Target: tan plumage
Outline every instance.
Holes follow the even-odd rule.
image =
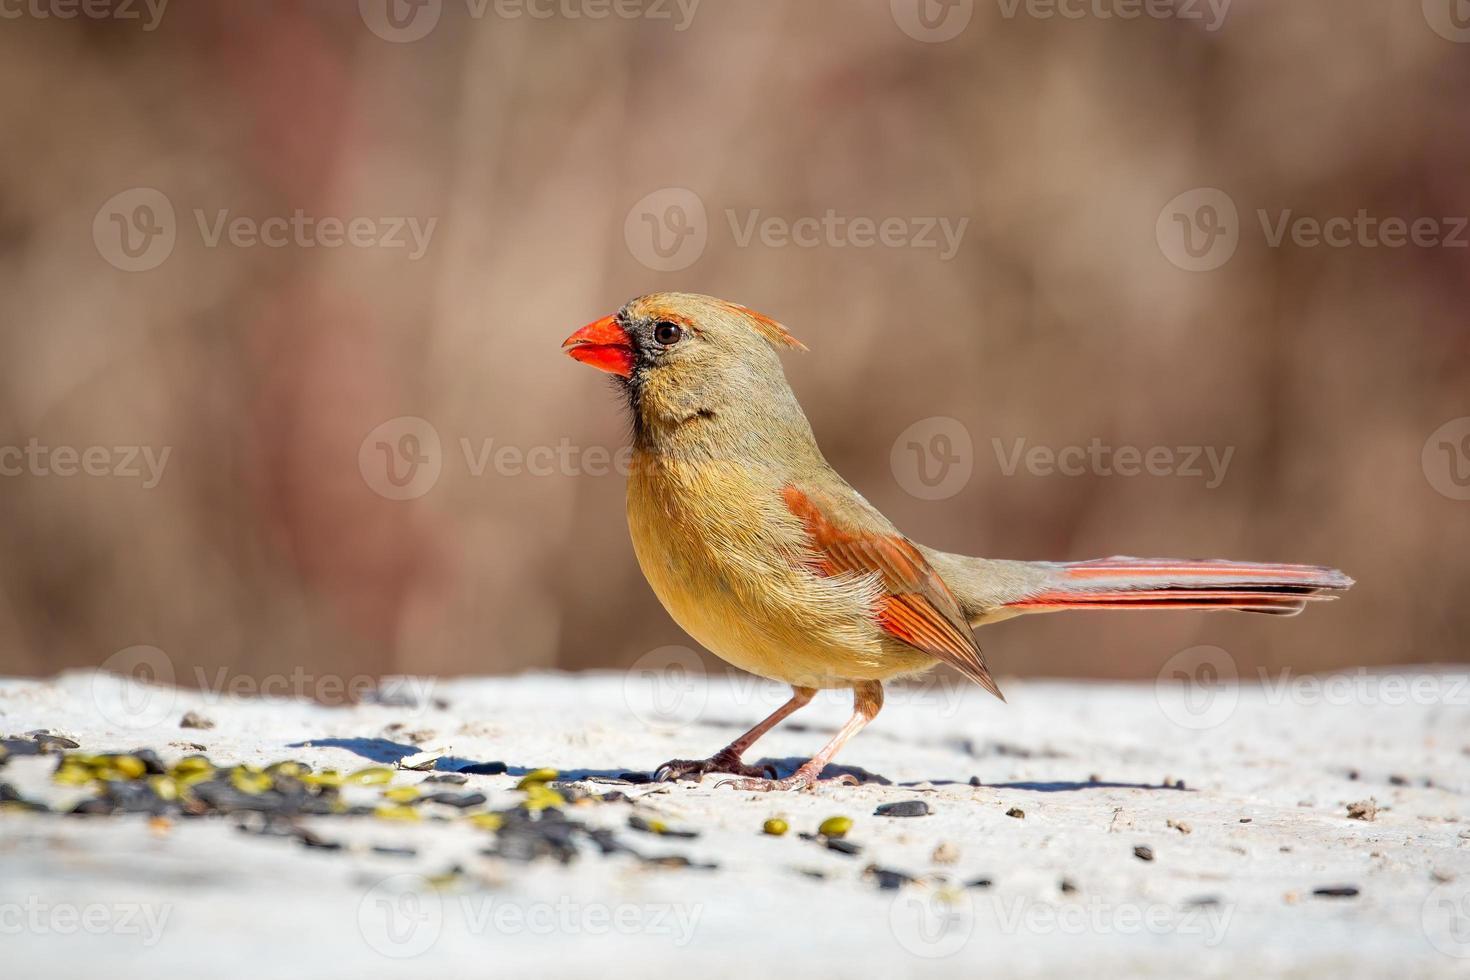
[[[791,684],[797,693],[781,710],[711,759],[671,763],[659,772],[665,778],[716,770],[757,775],[738,758],[754,739],[808,700],[815,689],[852,687],[857,708],[853,721],[817,756],[786,780],[745,779],[740,784],[754,788],[809,786],[843,742],[875,715],[882,702],[881,681],[948,663],[1000,697],[969,628],[1027,612],[1067,608],[1235,608],[1261,612],[1294,612],[1311,599],[1352,583],[1338,571],[1310,566],[1125,559],[1072,563],[998,561],[944,553],[911,543],[826,463],[782,370],[775,348],[801,346],[778,322],[736,304],[697,294],[660,293],[642,297],[571,336],[564,346],[572,356],[616,375],[627,395],[634,429],[634,458],[628,486],[627,517],[639,565],[664,607],[691,636],[737,668]]]

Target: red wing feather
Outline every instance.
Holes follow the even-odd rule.
[[[879,573],[886,593],[876,616],[877,625],[887,634],[954,667],[998,697],[1005,700],[986,667],[957,600],[923,555],[904,537],[849,530],[835,525],[803,491],[789,486],[782,491],[788,509],[803,522],[819,560],[821,575]]]

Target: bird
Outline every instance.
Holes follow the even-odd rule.
[[[779,350],[806,348],[778,321],[734,302],[692,293],[658,292],[639,297],[574,332],[561,347],[572,359],[610,374],[628,408],[633,453],[627,481],[626,517],[638,565],[656,596],[675,622],[696,641],[736,668],[792,686],[792,697],[761,722],[707,759],[672,759],[654,772],[657,781],[696,780],[713,773],[728,777],[718,784],[746,790],[810,790],[822,783],[856,783],[850,772],[826,781],[821,775],[843,746],[875,718],[883,704],[883,684],[946,664],[1004,702],[971,629],[1025,614],[1081,609],[1225,609],[1286,616],[1349,588],[1354,581],[1337,569],[1312,565],[1121,557],[1076,561],[1015,561],[948,553],[911,541],[828,464],[782,368]],[[755,741],[812,700],[819,690],[850,689],[854,713],[832,738],[788,777],[742,760]]]

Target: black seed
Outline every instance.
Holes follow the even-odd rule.
[[[1136,845],[1133,850],[1134,855],[1139,859],[1148,862],[1154,861],[1154,853],[1150,846],[1144,845]]]
[[[456,772],[467,774],[496,775],[507,773],[507,765],[502,762],[487,762],[462,767]]]
[[[410,847],[399,847],[383,846],[379,845],[372,848],[372,853],[389,856],[410,857],[414,857],[418,854],[417,849]]]
[[[917,880],[912,876],[896,870],[882,868],[871,864],[865,871],[866,875],[872,876],[876,881],[879,890],[896,890],[907,884]]]
[[[429,776],[422,781],[426,783],[441,783],[459,785],[466,783],[468,778],[458,773],[441,773]]]
[[[1207,895],[1192,898],[1186,901],[1186,905],[1199,907],[1202,906],[1214,906],[1219,905],[1221,901],[1218,896]]]
[[[831,850],[851,856],[859,855],[862,850],[861,846],[845,839],[837,838],[826,840],[826,846]]]
[[[1067,894],[1075,893],[1077,890],[1077,886],[1069,879],[1063,879],[1061,881],[1059,886],[1062,893]]]
[[[1338,898],[1347,897],[1355,897],[1359,895],[1359,888],[1355,886],[1345,885],[1329,886],[1317,888],[1313,890],[1313,896]]]
[[[1017,807],[1012,807],[1006,811],[1006,816],[1018,819],[1025,819],[1025,812],[1021,809]]]
[[[449,792],[438,792],[421,797],[422,801],[442,804],[462,809],[483,804],[488,800],[484,793],[472,792],[461,794]]]
[[[991,887],[993,883],[992,879],[984,877],[971,880],[965,884],[967,888],[985,889]]]
[[[873,815],[889,817],[922,817],[930,814],[930,809],[926,801],[920,800],[910,800],[879,805]]]

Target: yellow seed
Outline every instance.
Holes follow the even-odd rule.
[[[382,796],[387,799],[397,803],[407,803],[419,799],[419,792],[416,787],[406,786],[404,787],[396,787],[383,791]]]
[[[260,794],[272,788],[273,780],[266,774],[247,766],[236,766],[230,773],[231,784],[240,792],[252,795]]]
[[[76,786],[88,784],[95,778],[91,767],[69,761],[64,762],[53,776],[53,781],[59,784]]]
[[[541,785],[554,780],[558,778],[559,774],[557,770],[552,768],[539,768],[526,774],[517,784],[516,789],[525,790],[532,786]]]
[[[773,836],[781,836],[787,833],[789,829],[788,823],[784,820],[779,818],[773,818],[765,821],[763,825],[763,833]]]
[[[135,756],[126,755],[108,756],[103,768],[106,772],[106,778],[128,780],[135,780],[146,774],[147,768],[143,760]]]
[[[328,769],[318,773],[309,773],[300,778],[307,785],[322,788],[340,788],[344,781],[341,775],[335,770]]]
[[[174,773],[176,777],[189,774],[208,774],[213,772],[215,767],[206,757],[199,755],[191,755],[180,760],[174,767]]]
[[[176,801],[179,797],[179,788],[174,779],[167,776],[155,775],[148,779],[149,785],[160,799],[166,802]]]
[[[845,836],[852,826],[852,819],[842,816],[834,816],[823,821],[819,827],[819,834],[831,838],[840,838]]]
[[[355,785],[382,785],[390,782],[393,777],[393,770],[383,767],[369,767],[354,772],[345,778],[345,782]]]
[[[565,805],[566,800],[559,792],[550,789],[540,784],[536,784],[526,789],[527,797],[523,805],[530,810],[538,810]]]
[[[380,806],[374,812],[377,818],[389,820],[412,821],[419,821],[421,817],[417,809],[405,806]]]
[[[503,824],[503,819],[499,814],[493,813],[478,813],[472,815],[469,819],[472,824],[479,828],[492,831],[498,830]]]

